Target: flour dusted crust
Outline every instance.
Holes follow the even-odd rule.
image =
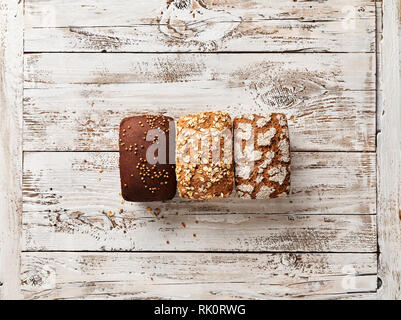
[[[227,197],[232,193],[234,186],[234,173],[232,149],[232,121],[229,115],[223,112],[206,112],[180,117],[177,123],[176,173],[179,195],[184,198],[191,199],[202,200]]]
[[[272,113],[263,116],[254,114],[241,116],[234,119],[234,140],[235,172],[236,188],[237,194],[240,198],[249,199],[258,199],[281,198],[289,195],[290,191],[290,176],[291,170],[290,143],[287,119],[284,114],[276,113]]]

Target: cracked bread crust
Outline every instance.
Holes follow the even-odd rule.
[[[290,143],[288,125],[286,115],[279,113],[273,113],[262,116],[254,114],[241,116],[234,119],[234,143],[236,192],[238,197],[246,199],[264,199],[284,197],[290,195],[291,171]]]
[[[232,147],[232,121],[230,117],[227,113],[216,111],[183,116],[178,120],[177,125],[176,174],[179,194],[182,198],[200,200],[220,198],[226,198],[232,193],[234,186],[234,173]]]

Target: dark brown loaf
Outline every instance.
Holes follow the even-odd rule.
[[[235,173],[237,197],[248,199],[264,199],[282,197],[289,195],[290,191],[290,176],[291,168],[289,132],[286,115],[278,113],[263,115],[244,115],[234,119],[234,135]]]
[[[184,116],[179,119],[177,123],[177,148],[176,153],[177,171],[176,169],[179,194],[182,198],[201,200],[227,197],[232,193],[234,185],[233,155],[232,152],[232,121],[230,117],[227,113],[219,112],[207,112],[197,114]],[[208,143],[202,144],[202,139]],[[205,147],[199,147],[200,143]],[[191,155],[191,149],[194,153]]]
[[[175,196],[176,188],[175,165],[168,163],[169,148],[174,147],[169,145],[170,141],[169,122],[174,120],[172,118],[159,115],[132,116],[121,121],[119,139],[120,161],[120,176],[121,180],[122,196],[126,201],[137,202],[144,202],[170,200]],[[166,154],[166,164],[149,164],[146,158],[147,149],[155,142],[145,140],[150,129],[160,129],[165,134],[167,147]],[[173,130],[172,134],[176,134]]]

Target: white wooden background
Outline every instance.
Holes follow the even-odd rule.
[[[12,1],[0,0],[0,100],[1,104],[0,171],[0,298],[50,299],[147,298],[187,299],[246,298],[252,299],[283,298],[348,299],[401,298],[400,155],[400,29],[401,10],[399,0],[378,1],[370,0],[293,1],[289,0],[40,0]],[[219,109],[230,113],[280,111],[289,116],[293,161],[293,194],[290,198],[267,201],[220,200],[205,202],[192,202],[179,199],[164,203],[133,204],[120,201],[117,137],[120,119],[129,115],[158,112],[178,117],[188,112]],[[148,213],[148,208],[162,210],[158,218]]]

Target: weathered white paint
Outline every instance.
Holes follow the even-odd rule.
[[[378,292],[380,299],[401,299],[401,197],[401,93],[401,70],[400,66],[401,58],[401,0],[384,0],[383,5],[383,38],[381,47],[383,62],[381,78],[383,93],[383,103],[381,115],[381,131],[378,135],[378,212],[379,258],[379,276],[382,281],[382,286]]]
[[[377,264],[376,254],[258,254],[174,253],[24,253],[22,257],[22,288],[25,298],[30,299],[301,299],[358,299],[375,297]]]
[[[383,33],[382,34],[383,24],[383,20],[382,1],[376,1],[376,9],[377,13],[376,24],[377,27],[376,32],[376,68],[377,72],[376,79],[377,86],[376,91],[376,129],[377,133],[381,131],[382,127],[382,122],[381,124],[383,109],[383,93],[381,77],[383,64],[382,47],[383,43],[382,39]]]
[[[278,1],[270,0],[243,1],[233,0],[228,1],[198,0],[164,0],[138,1],[134,4],[128,0],[109,1],[86,1],[84,6],[79,0],[67,1],[27,1],[26,16],[25,50],[30,52],[53,51],[99,52],[104,50],[116,52],[127,51],[143,52],[234,51],[259,51],[356,52],[374,52],[375,36],[375,12],[374,1],[363,0],[343,1],[315,1],[299,2],[295,4],[293,0]]]
[[[369,152],[294,153],[294,193],[290,198],[264,202],[240,202],[236,200],[195,203],[176,199],[168,203],[133,205],[120,202],[116,153],[27,153],[25,161],[23,247],[27,250],[105,250],[324,251],[353,253],[287,254],[135,253],[62,253],[28,252],[23,254],[23,293],[26,298],[291,298],[371,298],[376,296],[376,189],[375,154],[375,64],[374,41],[375,2],[370,0],[284,1],[268,0],[204,0],[205,7],[197,0],[185,0],[186,7],[178,10],[169,1],[157,0],[108,0],[26,0],[25,32],[25,50],[41,53],[25,55],[24,149],[34,151],[67,150],[77,151],[116,150],[114,141],[119,120],[126,115],[147,112],[161,112],[179,116],[187,111],[221,109],[237,114],[243,110],[260,112],[273,109],[286,112],[291,118],[293,150],[314,151],[365,151]],[[65,54],[58,51],[98,52],[103,50],[145,52],[220,51],[308,51],[314,54],[101,54],[87,53]],[[383,254],[382,273],[391,272],[385,279],[387,296],[399,296],[399,264]],[[343,283],[352,267],[357,273],[356,288],[344,290]],[[160,218],[152,217],[146,207],[161,208]],[[6,41],[15,41],[7,47],[16,47],[14,34],[6,31]],[[102,211],[116,211],[114,217],[107,217]],[[399,234],[392,229],[382,239]],[[13,264],[7,263],[7,268],[18,274]],[[194,293],[188,297],[183,293],[189,288]],[[315,53],[340,51],[362,53]],[[55,283],[50,280],[54,270],[56,275]],[[16,239],[18,230],[7,240]],[[392,252],[386,241],[385,252]],[[390,161],[379,157],[388,167]]]
[[[347,251],[372,252],[376,250],[375,215],[375,205],[375,155],[367,153],[294,153],[292,164],[293,193],[289,198],[266,201],[245,201],[234,197],[226,200],[208,201],[187,201],[177,198],[170,202],[142,203],[121,203],[118,163],[118,153],[64,153],[26,153],[24,167],[24,250],[128,250],[269,251]],[[148,207],[162,209],[158,219],[147,211]],[[112,218],[106,214],[110,211],[116,213]],[[287,213],[280,216],[274,213]],[[183,221],[187,227],[181,227]]]
[[[163,113],[177,117],[187,113],[217,109],[227,111],[234,116],[244,112],[264,113],[269,110],[285,112],[290,120],[290,131],[293,151],[375,151],[375,101],[374,54],[333,55],[329,54],[266,54],[190,55],[76,54],[40,54],[25,56],[25,86],[44,89],[25,89],[24,110],[25,138],[24,149],[32,151],[67,150],[76,151],[117,150],[117,130],[122,117],[140,113]]]
[[[121,119],[137,114],[153,113],[162,113],[176,118],[187,113],[218,110],[226,111],[233,117],[245,111],[262,114],[274,108],[288,114],[290,129],[292,151],[375,151],[375,91],[322,91],[307,87],[308,81],[298,79],[301,83],[298,90],[288,81],[278,85],[265,88],[257,87],[256,91],[265,92],[265,98],[277,103],[275,108],[263,103],[262,98],[245,84],[234,87],[209,81],[201,84],[197,82],[152,83],[105,85],[72,85],[65,88],[37,89],[26,89],[24,101],[24,151],[117,151],[118,130]]]
[[[217,212],[229,213],[231,208],[236,213],[296,213],[319,214],[376,214],[376,192],[375,153],[321,153],[297,152],[292,154],[292,196],[287,199],[275,199],[268,201],[247,201],[235,199],[206,201],[184,201],[177,198],[164,204],[159,202],[155,203],[164,211],[168,210],[174,214],[178,211],[184,213],[195,209],[210,213]],[[121,206],[120,187],[118,165],[118,153],[104,152],[35,153],[25,153],[24,170],[25,212],[41,212],[47,209],[61,209],[68,207],[73,210],[78,210],[84,208],[86,212],[97,212],[104,209],[116,210],[129,209],[132,205],[125,202],[126,206]],[[77,203],[78,199],[85,199],[93,205],[86,207],[84,202]],[[140,210],[146,217],[150,215],[141,206],[137,206],[136,210]]]
[[[84,4],[79,0],[25,0],[25,28],[83,27],[123,26],[159,24],[161,15],[165,13],[165,9],[172,0],[135,0],[134,6],[131,0],[113,0],[110,4],[110,0],[85,0]],[[294,2],[294,0],[254,0],[250,1],[238,0],[219,1],[213,0],[202,0],[206,7],[216,11],[229,12],[232,16],[242,18],[237,22],[246,21],[285,20],[290,19],[302,21],[331,21],[366,20],[375,18],[375,0],[311,0]],[[179,2],[188,4],[183,13],[200,3],[200,1],[184,0]],[[202,10],[200,6],[195,9]]]
[[[274,99],[262,94],[269,92],[269,86],[293,86],[292,90],[276,93],[283,94],[280,99],[290,99],[293,91],[302,89],[302,84],[312,90],[324,91],[375,90],[376,86],[375,73],[375,53],[325,54],[287,54],[153,54],[139,54],[117,53],[108,54],[96,53],[43,53],[25,55],[25,88],[60,88],[76,84],[82,85],[91,84],[144,83],[148,82],[159,83],[177,83],[190,81],[195,82],[200,86],[209,84],[230,86],[234,87],[248,85],[250,91],[254,87],[255,94],[259,94],[260,103],[267,105],[277,103]]]
[[[207,21],[200,20],[177,38],[177,32],[171,25],[137,25],[126,27],[74,27],[52,28],[35,28],[27,30],[25,38],[25,52],[99,52],[103,51],[112,52],[232,52],[238,51],[257,52],[286,52],[290,51],[309,52],[374,52],[375,38],[375,28],[374,19],[361,19],[354,22],[354,27],[344,27],[345,21],[315,22],[308,22],[293,20],[290,16],[288,20],[278,20],[241,22],[233,21],[225,22],[219,11],[219,18],[223,20],[213,22],[213,18],[201,17]],[[171,17],[163,17],[167,19]]]
[[[23,2],[0,0],[0,299],[17,299],[20,295],[20,283],[19,279],[20,267],[20,224],[22,209],[22,116],[23,46]]]
[[[25,250],[42,251],[55,250],[84,251],[185,251],[274,252],[376,252],[376,217],[368,215],[277,215],[255,214],[227,214],[215,213],[207,214],[195,212],[177,216],[170,214],[159,219],[135,215],[135,210],[129,210],[124,214],[117,213],[108,219],[105,214],[89,215],[83,210],[72,212],[68,211],[36,213],[36,217],[28,216],[29,223],[24,225]],[[136,216],[135,222],[132,216]]]

